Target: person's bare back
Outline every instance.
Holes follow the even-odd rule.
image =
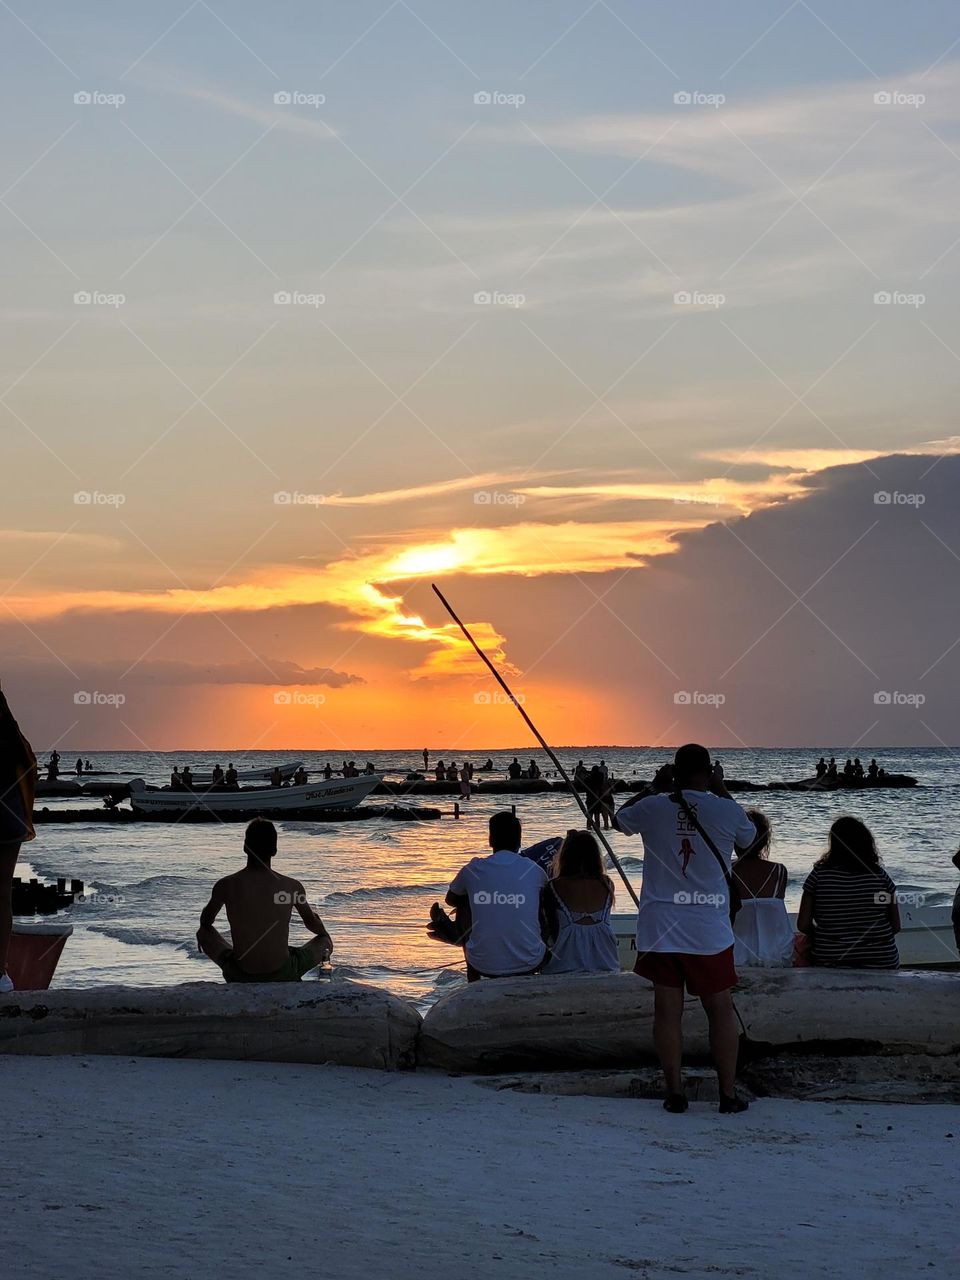
[[[273,871],[271,861],[276,852],[276,828],[264,819],[257,819],[248,826],[244,844],[248,865],[214,884],[209,903],[202,911],[197,938],[199,948],[220,966],[227,981],[297,981],[306,972],[327,960],[334,946],[318,914],[310,904],[301,882]],[[290,921],[294,907],[313,938],[296,949],[289,944]],[[226,911],[231,933],[231,942],[222,936],[214,926],[221,909]]]
[[[213,891],[215,898],[220,890],[230,929],[234,952],[245,971],[253,974],[268,973],[280,968],[287,958],[291,914],[295,903],[306,903],[306,895],[303,885],[296,880],[265,868],[245,867],[220,881]]]

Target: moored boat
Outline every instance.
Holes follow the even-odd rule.
[[[954,937],[950,905],[908,907],[901,903],[900,910],[902,928],[896,939],[902,968],[943,969],[960,969],[960,958]],[[632,970],[636,959],[635,935],[636,929],[636,914],[619,913],[612,916],[611,921],[617,939],[621,970]],[[791,921],[794,925],[796,917],[791,914]]]
[[[381,780],[381,775],[373,774],[353,778],[324,780],[300,786],[253,787],[234,790],[209,788],[205,790],[149,790],[141,777],[130,782],[130,803],[135,813],[151,816],[176,818],[183,815],[204,811],[210,814],[239,817],[245,814],[266,816],[349,808],[359,805]]]

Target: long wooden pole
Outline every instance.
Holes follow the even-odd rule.
[[[639,899],[619,859],[598,826],[594,826],[587,806],[555,753],[543,737],[524,708],[514,695],[503,677],[486,653],[478,645],[466,626],[456,613],[436,584],[431,584],[433,590],[450,616],[499,684],[566,783],[587,820],[587,825],[593,829],[623,881],[635,905],[639,906]]]

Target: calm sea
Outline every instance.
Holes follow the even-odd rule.
[[[219,972],[195,950],[198,916],[214,880],[242,865],[241,824],[166,825],[153,823],[117,824],[39,825],[37,840],[24,848],[20,873],[83,879],[90,898],[64,914],[75,927],[54,980],[59,986],[144,985],[219,979]],[[473,799],[454,822],[452,798],[420,801],[443,809],[440,822],[281,823],[278,868],[302,880],[336,943],[334,975],[371,981],[425,1004],[463,978],[459,952],[426,938],[425,923],[430,906],[466,859],[484,850],[487,818],[512,798],[491,796]],[[947,750],[865,750],[860,759],[875,755],[888,772],[905,772],[918,778],[918,788],[845,794],[773,793],[738,797],[767,811],[775,827],[774,856],[790,869],[788,904],[796,906],[805,873],[822,850],[831,820],[852,811],[874,829],[885,865],[901,888],[928,893],[930,903],[946,902],[957,884],[950,858],[960,839],[960,754]],[[190,764],[195,772],[232,761],[240,768],[263,767],[279,760],[303,759],[309,769],[340,765],[343,757],[299,752],[246,753],[236,749],[219,752],[90,753],[94,768],[163,784],[174,764]],[[820,753],[846,758],[844,747],[810,750],[724,750],[720,754],[728,777],[764,782],[809,777]],[[571,797],[558,794],[515,797],[527,844],[583,823]],[[582,746],[558,751],[565,765],[604,759],[613,773],[628,780],[647,778],[671,753],[661,749]],[[422,765],[419,751],[355,752],[352,758],[397,778]],[[637,888],[643,878],[640,843],[612,833],[612,843]],[[511,758],[536,759],[545,772],[552,766],[542,754],[519,748],[469,754],[476,765],[491,756],[501,776]],[[53,806],[99,808],[98,799],[40,802]],[[630,903],[624,890],[618,897],[624,910]],[[373,796],[365,805],[386,803]],[[64,762],[77,754],[64,750]]]

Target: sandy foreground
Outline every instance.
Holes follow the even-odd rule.
[[[382,1073],[348,1068],[152,1059],[0,1058],[4,1118],[0,1154],[0,1256],[10,1280],[103,1277],[371,1278],[564,1277],[824,1277],[954,1275],[960,1243],[960,1108],[760,1101],[744,1117],[719,1117],[709,1104],[694,1104],[687,1116],[668,1116],[653,1102],[593,1097],[556,1097],[497,1092],[466,1077]]]

